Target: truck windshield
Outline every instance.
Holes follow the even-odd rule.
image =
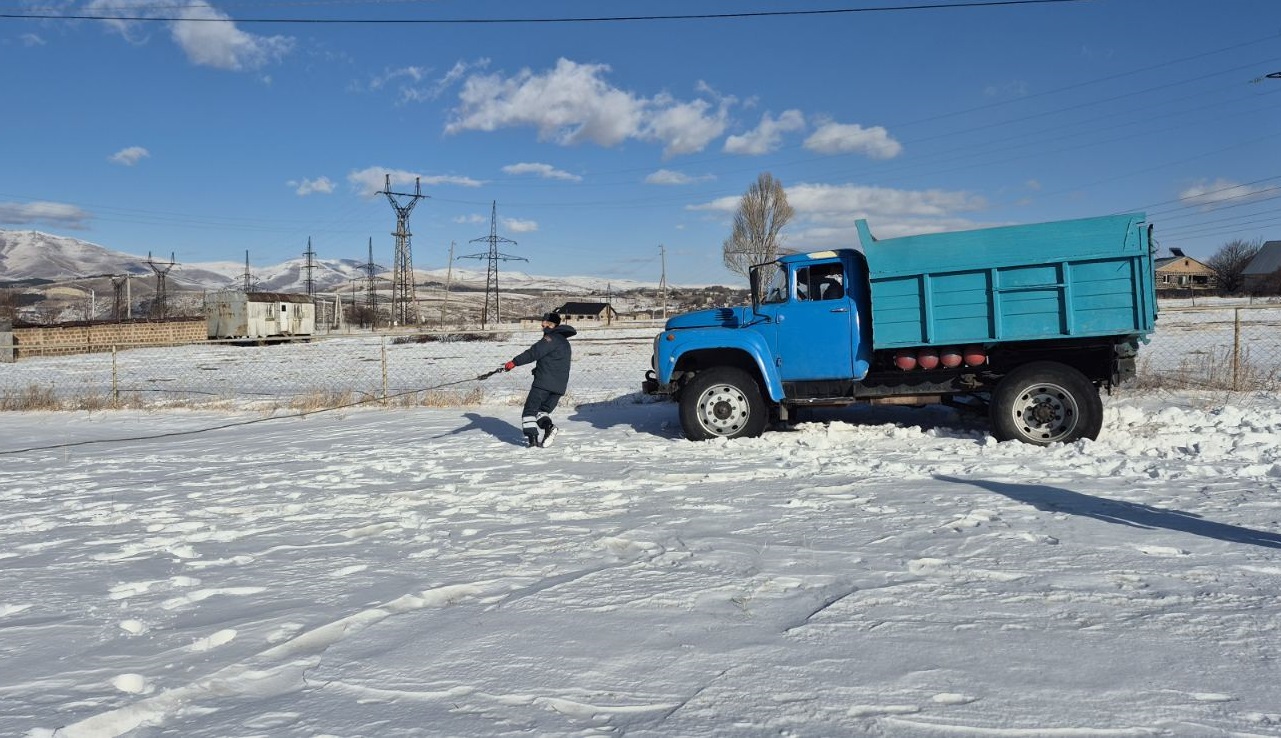
[[[779,263],[775,262],[754,267],[757,273],[757,278],[754,282],[759,286],[760,293],[757,297],[758,302],[762,304],[779,303],[786,301],[788,297],[787,282],[787,272]]]

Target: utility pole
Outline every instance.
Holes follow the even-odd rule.
[[[500,253],[498,249],[498,243],[507,243],[515,245],[515,241],[498,236],[496,229],[496,201],[492,201],[490,234],[486,237],[472,239],[471,243],[488,242],[489,246],[487,253],[481,253],[464,256],[459,258],[484,258],[488,260],[485,306],[482,311],[481,328],[484,329],[491,321],[496,324],[501,320],[499,305],[498,274],[498,262],[511,260],[528,261],[527,259]]]
[[[665,246],[660,244],[661,269],[660,288],[662,303],[662,317],[665,323],[667,317],[667,283],[665,261]]]
[[[311,239],[309,236],[308,240],[307,251],[303,254],[305,258],[304,268],[305,272],[304,285],[308,296],[314,296],[314,282],[313,277],[314,259],[315,253],[312,249]]]
[[[449,257],[447,264],[447,274],[444,295],[444,299],[442,303],[440,323],[442,329],[445,328],[447,307],[450,293],[452,277],[452,264],[454,257],[455,242],[451,241]]]
[[[390,175],[386,174],[384,191],[378,193],[386,196],[397,215],[396,248],[393,266],[392,293],[392,320],[394,325],[407,325],[410,320],[411,304],[416,324],[422,322],[418,314],[410,245],[411,234],[408,227],[408,218],[418,201],[427,197],[421,194],[419,178],[415,178],[415,193],[411,194],[392,192],[390,186]],[[398,197],[410,198],[407,204],[400,201]]]
[[[153,271],[156,277],[155,293],[150,310],[150,317],[163,319],[167,312],[167,284],[166,280],[168,272],[176,265],[172,251],[170,263],[165,264],[154,262],[150,251],[145,262]]]

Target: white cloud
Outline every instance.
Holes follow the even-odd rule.
[[[511,232],[520,233],[533,232],[538,230],[538,224],[536,221],[502,218],[502,223],[504,228]]]
[[[92,216],[87,212],[73,205],[53,202],[38,201],[29,203],[0,203],[0,224],[11,225],[28,225],[43,224],[74,229],[83,229],[87,227],[87,222]]]
[[[532,174],[544,179],[571,181],[577,182],[582,180],[582,177],[562,170],[557,169],[550,165],[541,163],[519,163],[502,167],[504,173],[516,175]]]
[[[510,77],[495,74],[470,76],[463,82],[458,105],[444,131],[449,135],[471,130],[488,131],[517,127],[535,127],[540,139],[568,146],[589,142],[608,148],[630,139],[657,141],[665,145],[665,156],[699,151],[724,131],[728,106],[733,103],[733,98],[722,98],[714,105],[705,100],[679,101],[664,93],[649,99],[613,86],[603,79],[611,68],[601,64],[580,64],[561,57],[552,69],[539,73],[525,69]]]
[[[980,209],[986,204],[983,198],[965,191],[925,190],[909,190],[851,185],[802,184],[786,188],[788,201],[799,214],[828,221],[852,221],[861,217],[873,218],[879,216],[944,217],[956,212]]]
[[[121,150],[109,157],[109,161],[126,166],[132,166],[142,159],[150,156],[149,151],[145,148],[138,146],[132,146]]]
[[[1276,187],[1264,188],[1241,184],[1220,178],[1212,181],[1203,180],[1184,189],[1179,196],[1180,200],[1189,205],[1201,206],[1210,210],[1217,205],[1226,202],[1238,203],[1251,201],[1276,194]]]
[[[397,170],[380,167],[369,167],[363,170],[349,172],[346,179],[362,196],[372,197],[384,189],[386,178],[390,174],[391,187],[396,190],[414,186],[416,181],[422,186],[453,185],[468,187],[481,187],[484,182],[467,177],[450,175],[427,175],[401,170]]]
[[[806,149],[824,154],[836,154],[861,153],[873,159],[889,159],[899,155],[902,150],[901,144],[889,135],[886,129],[880,126],[865,128],[857,124],[842,124],[831,121],[824,121],[818,128],[804,143]]]
[[[465,216],[457,216],[452,219],[453,222],[459,224],[476,224],[489,222],[489,218],[478,214],[472,214]]]
[[[388,69],[376,76],[370,78],[367,84],[354,83],[349,86],[350,90],[356,92],[376,92],[386,89],[395,89],[397,93],[396,105],[402,105],[415,102],[428,102],[437,99],[469,71],[487,68],[491,60],[482,58],[475,61],[458,61],[442,76],[432,78],[432,68],[412,65],[394,69]]]
[[[866,219],[877,238],[973,228],[980,225],[957,214],[987,207],[984,198],[965,191],[923,190],[918,191],[854,185],[801,184],[785,188],[789,204],[795,209],[795,219],[789,226],[788,241],[804,248],[857,245],[855,220]],[[688,210],[732,215],[739,206],[741,196],[727,196],[705,203],[687,206]]]
[[[662,185],[667,186],[676,186],[690,184],[703,181],[709,181],[714,179],[714,175],[703,175],[696,177],[692,176],[676,171],[664,169],[660,169],[647,176],[644,181],[648,184]]]
[[[804,116],[798,109],[786,110],[777,120],[768,113],[763,114],[760,122],[755,129],[745,134],[728,137],[723,148],[726,153],[748,155],[761,155],[769,153],[777,149],[784,133],[802,130],[805,126]]]
[[[661,95],[654,102],[657,108],[649,118],[642,135],[647,138],[665,142],[663,156],[668,157],[701,151],[713,140],[723,134],[728,124],[728,102],[722,102],[715,112],[710,112],[713,106],[705,100],[696,100],[688,102],[678,102],[666,95]]]
[[[25,33],[20,36],[20,40],[23,46],[28,47],[44,46],[47,42],[41,37],[33,33]]]
[[[335,188],[335,183],[327,177],[323,176],[314,180],[308,179],[303,179],[299,181],[291,181],[287,183],[288,186],[295,189],[296,194],[300,196],[305,196],[316,193],[331,194]]]
[[[194,0],[180,6],[186,20],[169,21],[168,27],[173,40],[194,64],[232,71],[253,70],[284,57],[294,49],[295,41],[292,37],[255,35],[238,29],[230,16],[201,0]],[[84,8],[87,13],[121,14],[125,13],[146,17],[168,17],[174,13],[174,5],[166,0],[93,0]],[[148,37],[140,33],[142,21],[102,21],[132,43],[145,43]]]

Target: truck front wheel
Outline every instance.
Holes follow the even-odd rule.
[[[1096,387],[1077,369],[1053,362],[1035,362],[1017,368],[1004,377],[993,392],[990,410],[994,436],[999,440],[1016,440],[1037,445],[1074,441],[1083,438],[1097,439],[1102,423],[1102,402]]]
[[[689,440],[706,440],[716,437],[734,438],[759,436],[765,429],[768,414],[757,383],[748,373],[736,368],[722,367],[699,372],[681,392],[680,417],[682,429]]]

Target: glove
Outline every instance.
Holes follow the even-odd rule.
[[[512,361],[508,361],[502,367],[504,371],[510,371],[515,368],[516,364]]]

